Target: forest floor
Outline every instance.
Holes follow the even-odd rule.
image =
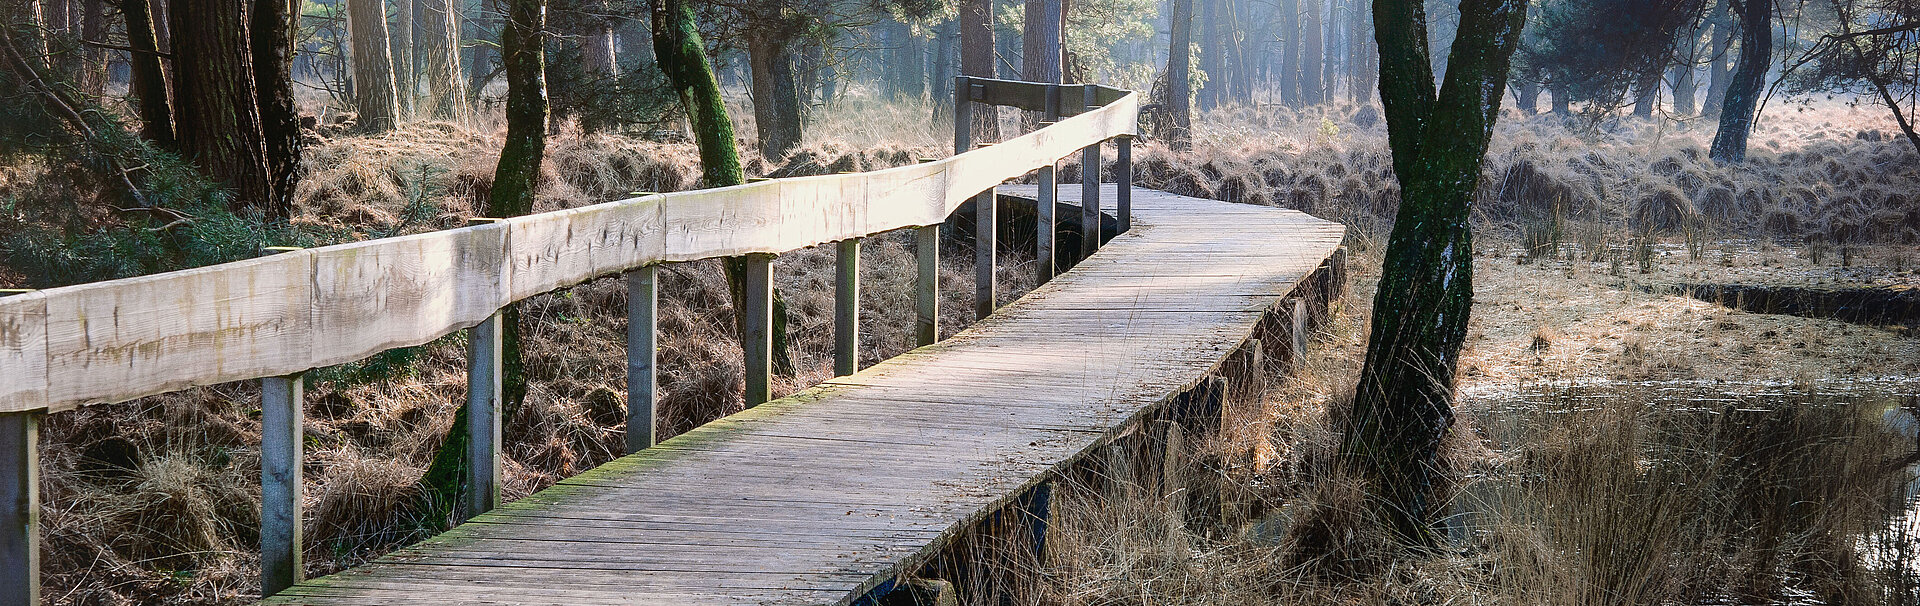
[[[1461,388],[1470,395],[1551,383],[1663,380],[1804,382],[1920,376],[1920,341],[1909,331],[1733,310],[1669,292],[1679,282],[1738,280],[1810,285],[1919,283],[1912,244],[1920,223],[1920,159],[1867,111],[1830,107],[1769,122],[1756,132],[1754,160],[1746,167],[1719,167],[1702,158],[1702,128],[1618,119],[1586,131],[1547,117],[1502,121],[1477,214],[1476,307],[1462,363]],[[242,382],[53,415],[46,426],[46,570],[50,603],[244,603],[254,592],[257,490],[255,387]],[[1351,225],[1353,285],[1301,371],[1242,406],[1222,438],[1203,447],[1228,470],[1214,480],[1263,499],[1339,503],[1343,484],[1307,482],[1334,439],[1329,425],[1357,373],[1384,234],[1398,197],[1385,154],[1383,124],[1365,108],[1332,106],[1304,110],[1227,108],[1198,121],[1199,151],[1179,155],[1147,143],[1135,155],[1138,183],[1183,194],[1295,208]],[[309,389],[309,565],[311,574],[331,572],[431,533],[442,521],[422,518],[417,488],[463,393],[464,347],[457,336],[312,374]],[[1142,502],[1090,504],[1066,498],[1044,602],[1246,604],[1305,597],[1368,603],[1476,595],[1478,581],[1447,573],[1459,560],[1394,559],[1391,574],[1328,585],[1248,523],[1227,536],[1185,534],[1150,524],[1157,506]],[[602,280],[528,300],[530,394],[507,426],[508,496],[523,495],[617,456],[622,428],[624,292],[616,281]],[[499,134],[443,123],[420,123],[379,137],[338,133],[310,148],[296,222],[365,238],[458,226],[489,188]],[[738,409],[741,371],[719,264],[697,261],[662,272],[662,436]],[[631,192],[693,188],[699,168],[690,144],[567,132],[551,140],[537,211],[615,200]],[[944,129],[928,125],[932,106],[855,100],[824,116],[801,151],[780,164],[749,157],[751,174],[787,176],[885,168],[941,154]],[[798,372],[776,387],[786,393],[826,378],[830,347],[832,251],[804,250],[780,258],[775,276],[789,300]],[[910,348],[912,262],[909,237],[870,239],[863,264],[864,362],[882,359]],[[942,254],[943,334],[967,324],[972,255]],[[0,196],[35,196],[33,167],[0,170]],[[1001,286],[1013,296],[1032,285],[1025,258],[1002,258]],[[1484,449],[1458,438],[1448,447],[1463,460],[1485,460]],[[1543,225],[1550,225],[1556,254],[1529,256]],[[1067,163],[1060,178],[1078,180],[1078,167]]]

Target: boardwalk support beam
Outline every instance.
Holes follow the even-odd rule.
[[[467,483],[460,519],[464,520],[492,510],[498,502],[500,482],[501,399],[503,366],[503,312],[496,312],[469,330],[468,357],[468,391],[466,405],[468,418]]]
[[[776,255],[761,253],[746,254],[745,289],[744,334],[740,336],[744,355],[744,398],[746,406],[753,407],[771,400],[773,300],[773,262]]]
[[[0,606],[35,606],[40,602],[40,566],[38,428],[38,412],[0,413]]]
[[[301,374],[261,379],[261,463],[262,485],[260,524],[262,596],[270,596],[303,580],[302,547],[302,479],[304,381]]]
[[[657,373],[657,265],[648,265],[626,273],[628,292],[627,364],[627,420],[626,449],[629,454],[654,446],[655,436]]]
[[[836,263],[834,341],[834,376],[845,376],[858,372],[858,359],[860,292],[859,281],[861,238],[854,238],[838,242],[836,246]]]

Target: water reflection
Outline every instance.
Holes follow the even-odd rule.
[[[1470,398],[1462,414],[1492,453],[1459,488],[1448,530],[1460,546],[1492,555],[1502,592],[1522,602],[1567,604],[1756,603],[1920,604],[1920,443],[1920,381],[1814,386],[1678,384],[1628,384],[1535,390]]]

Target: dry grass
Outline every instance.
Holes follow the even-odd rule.
[[[1587,137],[1548,117],[1502,120],[1480,208],[1479,301],[1461,376],[1465,388],[1598,378],[1817,378],[1920,372],[1920,345],[1884,331],[1823,321],[1745,314],[1641,289],[1660,280],[1731,271],[1835,277],[1838,253],[1816,263],[1803,241],[1868,247],[1861,257],[1909,276],[1920,215],[1911,193],[1920,160],[1860,111],[1828,108],[1762,125],[1748,166],[1723,169],[1703,160],[1705,129],[1620,120]],[[1151,498],[1111,499],[1069,486],[1055,498],[1056,532],[1032,600],[1074,604],[1249,603],[1435,603],[1468,595],[1526,602],[1499,565],[1553,559],[1555,544],[1521,534],[1478,556],[1408,557],[1369,532],[1357,486],[1330,473],[1340,402],[1358,367],[1379,248],[1399,195],[1385,155],[1384,127],[1372,110],[1333,106],[1302,111],[1227,109],[1200,120],[1198,152],[1176,155],[1149,143],[1137,151],[1137,182],[1178,193],[1298,208],[1352,225],[1354,288],[1298,373],[1235,393],[1225,436],[1196,444],[1191,489],[1223,496],[1230,523],[1189,530],[1190,511]],[[53,415],[46,428],[48,594],[54,603],[236,603],[256,592],[257,394],[250,385],[225,385]],[[308,399],[309,572],[322,573],[362,561],[438,527],[411,508],[413,491],[464,394],[464,348],[459,336],[315,375]],[[528,300],[523,315],[533,387],[507,428],[508,498],[518,497],[617,455],[622,431],[624,288],[611,279]],[[489,190],[500,131],[428,123],[385,135],[324,141],[310,153],[296,220],[370,237],[458,226]],[[741,369],[724,282],[716,261],[677,264],[661,275],[662,436],[739,409]],[[547,210],[694,186],[699,172],[692,146],[571,133],[552,139],[537,208]],[[943,155],[946,133],[925,106],[888,106],[855,96],[819,116],[805,148],[780,166],[749,156],[751,173],[793,175],[873,169]],[[872,363],[910,347],[912,238],[896,233],[867,240],[863,278],[863,362]],[[832,251],[804,250],[781,257],[775,274],[791,308],[797,373],[775,385],[784,394],[828,376]],[[970,317],[971,254],[958,249],[942,254],[943,331],[959,330]],[[1450,466],[1482,471],[1496,459],[1463,430],[1448,447]],[[1031,286],[1029,258],[1002,258],[1002,288],[1017,293]],[[1680,241],[1708,243],[1704,254],[1681,254]],[[1531,246],[1517,235],[1528,228],[1541,234]]]

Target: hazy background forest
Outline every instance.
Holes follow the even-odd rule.
[[[1115,85],[1148,93],[1131,177],[1139,186],[1235,202],[1287,207],[1348,224],[1356,285],[1322,329],[1311,368],[1236,394],[1229,431],[1203,446],[1190,482],[1212,505],[1175,506],[1149,495],[1065,495],[1048,563],[1032,562],[1025,601],[1069,604],[1258,603],[1311,599],[1360,603],[1437,603],[1468,595],[1502,603],[1823,602],[1910,604],[1917,600],[1911,495],[1910,430],[1863,423],[1859,414],[1785,416],[1744,429],[1650,414],[1644,391],[1598,396],[1573,419],[1463,415],[1441,454],[1462,493],[1502,505],[1448,553],[1405,552],[1366,528],[1355,486],[1326,479],[1400,191],[1377,90],[1380,65],[1369,3],[1345,0],[688,0],[750,179],[895,167],[950,153],[954,76]],[[1920,284],[1920,141],[1910,124],[1920,93],[1920,4],[1912,0],[1535,0],[1530,7],[1472,210],[1479,287],[1459,385],[1533,403],[1562,401],[1511,389],[1559,381],[1762,381],[1822,393],[1827,380],[1896,379],[1889,410],[1913,409],[1920,350],[1909,319],[1872,325],[1740,311],[1684,296],[1692,286],[1729,284],[1908,291]],[[509,137],[503,35],[510,10],[543,8],[545,128],[524,214],[711,185],[683,92],[660,70],[654,38],[674,2],[623,0],[0,0],[0,288],[47,288],[252,258],[268,246],[312,246],[451,228],[490,215]],[[47,601],[60,604],[239,603],[258,597],[258,388],[250,383],[200,388],[47,417],[44,458]],[[308,576],[334,572],[446,528],[445,439],[464,392],[462,335],[307,375]],[[506,424],[507,495],[520,497],[624,453],[624,288],[607,279],[531,299],[518,307],[526,379]],[[723,261],[677,264],[661,273],[661,437],[741,409],[742,370]],[[832,249],[783,255],[776,270],[786,328],[777,396],[831,377]],[[862,360],[879,360],[912,348],[912,237],[899,233],[868,241]],[[1673,460],[1753,449],[1787,437],[1816,464],[1723,484],[1621,463],[1656,448]],[[966,326],[971,254],[943,254],[945,332]],[[1444,73],[1459,8],[1441,0],[1425,3],[1435,75]],[[1007,110],[975,126],[974,141],[1000,141],[1033,128],[1035,117]],[[1001,286],[1017,295],[1034,284],[1031,257],[1003,251]],[[1502,475],[1557,478],[1551,490],[1469,486]],[[1757,495],[1817,503],[1812,509],[1742,510]],[[1059,178],[1077,182],[1082,168],[1070,157]]]

